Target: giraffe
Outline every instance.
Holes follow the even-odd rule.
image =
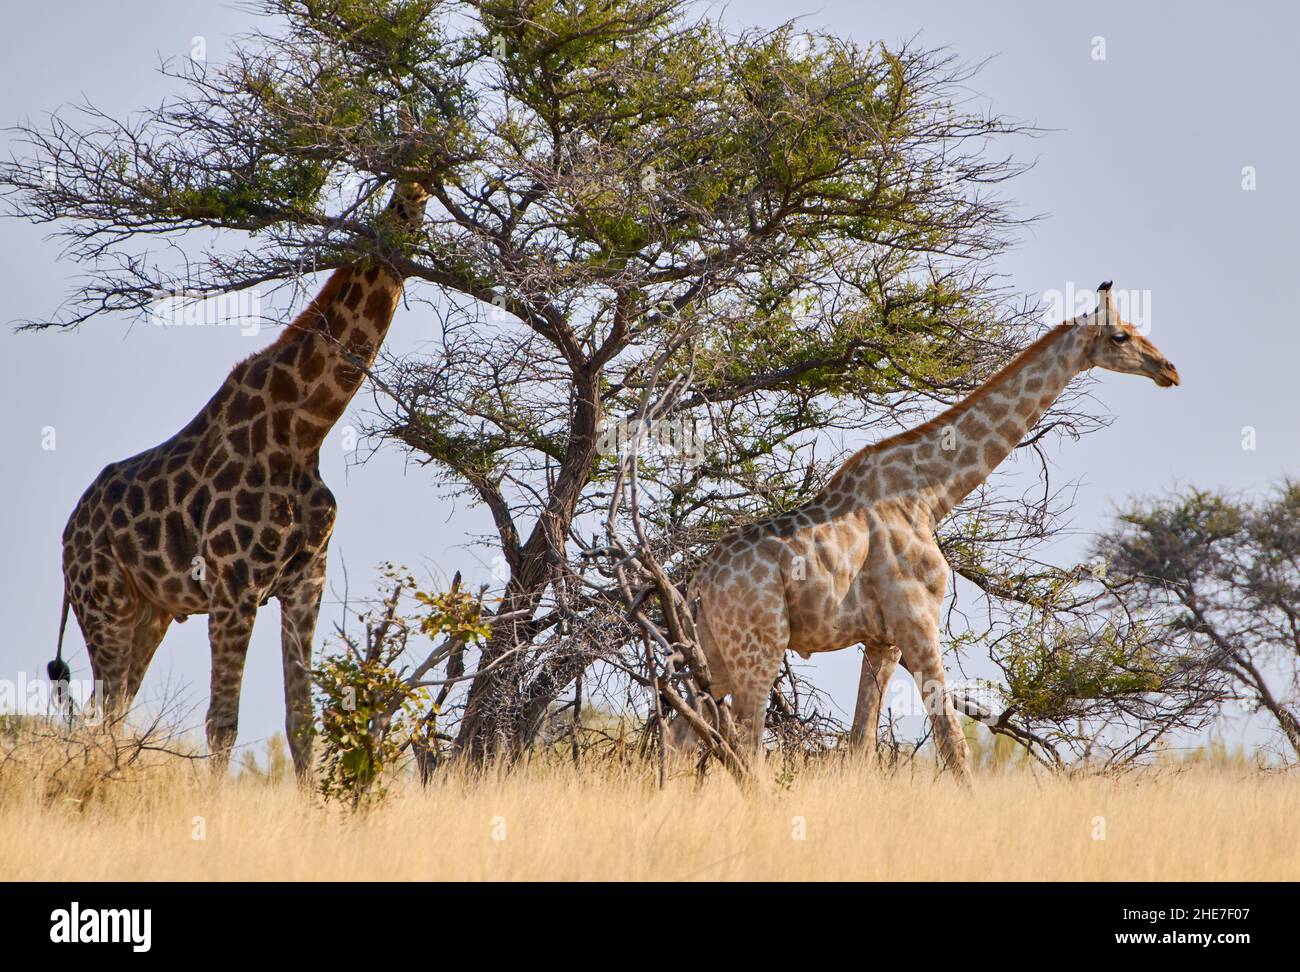
[[[83,632],[95,680],[102,688],[105,711],[122,712],[129,708],[149,664],[171,622],[206,613],[211,651],[211,693],[206,719],[207,740],[216,768],[224,769],[236,737],[242,675],[256,611],[273,596],[281,603],[286,730],[297,775],[306,776],[310,757],[310,653],[325,577],[327,547],[337,513],[335,499],[319,475],[319,448],[361,384],[391,324],[404,284],[386,265],[337,268],[309,305],[271,345],[236,365],[212,399],[180,432],[156,447],[105,467],[76,504],[63,533],[64,596],[56,657],[47,670],[57,684],[69,677],[61,647],[70,605]],[[397,186],[382,218],[408,230],[420,225],[429,194],[411,182]]]
[[[933,536],[937,524],[1005,459],[1076,375],[1093,367],[1151,377],[1161,388],[1181,384],[1176,368],[1143,336],[1119,317],[1109,281],[1099,286],[1097,309],[1051,329],[964,400],[917,427],[860,450],[845,463],[819,493],[801,507],[726,534],[702,561],[688,589],[700,646],[711,671],[710,691],[719,700],[730,693],[743,747],[753,757],[759,757],[767,700],[787,648],[806,657],[862,643],[865,654],[852,742],[862,743],[877,728],[881,693],[900,660],[917,681],[945,766],[969,783],[968,749],[944,681],[939,628],[950,569]]]

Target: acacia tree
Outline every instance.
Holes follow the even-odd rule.
[[[384,260],[425,298],[443,339],[436,354],[383,362],[372,431],[410,451],[491,514],[503,570],[492,631],[469,666],[462,651],[447,656],[463,698],[454,751],[473,758],[527,747],[562,694],[596,669],[654,687],[638,612],[649,588],[618,578],[634,547],[663,565],[663,583],[680,584],[701,548],[727,526],[799,504],[821,485],[841,453],[839,438],[892,430],[972,389],[1032,333],[1034,318],[998,284],[991,262],[1009,242],[1018,219],[997,186],[1020,171],[1001,144],[1025,129],[968,99],[968,69],[947,52],[846,40],[789,26],[733,33],[677,0],[261,0],[274,26],[239,43],[225,67],[167,66],[181,93],[158,108],[119,122],[89,107],[22,131],[31,153],[0,168],[12,209],[27,218],[59,222],[70,253],[94,272],[49,325],[79,324],[103,313],[147,310],[160,291],[210,294],[266,286],[357,261]],[[1053,534],[1053,496],[1044,477],[1041,496],[979,492],[943,529],[953,566],[994,600],[1014,602],[1053,569],[1026,567],[1025,548]],[[414,236],[392,241],[372,219],[388,182],[418,180],[432,195],[425,226]],[[1080,435],[1097,423],[1067,397],[1024,445],[1034,451],[1047,433]],[[235,231],[234,249],[185,247],[195,230]],[[179,237],[180,267],[161,261],[156,243]],[[646,434],[675,448],[645,451]]]
[[[1094,769],[1123,767],[1146,758],[1175,731],[1197,731],[1208,725],[1228,696],[1221,673],[1204,659],[1182,631],[1170,625],[1152,603],[1123,578],[1112,575],[1104,558],[1067,568],[1052,568],[1018,580],[1018,596],[1006,602],[996,621],[977,633],[965,632],[964,641],[977,637],[1002,677],[996,682],[958,687],[957,709],[1023,745],[1030,755],[1052,770],[1079,765]]]
[[[1254,502],[1197,489],[1133,504],[1097,543],[1098,554],[1107,559],[1113,584],[1127,591],[1128,598],[1156,618],[1169,636],[1185,639],[1195,663],[1216,675],[1225,693],[1272,719],[1294,756],[1300,757],[1300,483],[1285,480],[1272,494]]]
[[[485,149],[475,171],[434,189],[446,212],[439,230],[457,252],[470,255],[477,305],[447,305],[437,355],[390,362],[382,377],[384,419],[373,428],[435,462],[491,512],[507,572],[502,608],[530,618],[495,630],[469,689],[458,744],[475,755],[528,745],[554,701],[596,658],[634,672],[635,628],[608,616],[612,591],[598,561],[626,520],[605,514],[621,451],[635,447],[641,427],[628,423],[653,380],[675,386],[674,402],[655,413],[653,438],[672,440],[685,457],[637,455],[643,485],[655,498],[639,508],[676,577],[684,576],[694,549],[727,525],[800,502],[825,479],[825,432],[902,420],[918,402],[969,388],[969,376],[1000,357],[1018,329],[997,304],[984,261],[1000,250],[1012,218],[988,188],[1016,171],[1004,157],[988,158],[986,140],[1016,130],[1008,121],[966,111],[952,99],[965,73],[945,54],[800,35],[792,27],[731,37],[710,21],[686,21],[677,3],[620,3],[594,7],[494,5],[481,8],[496,63],[484,74],[476,126]]]

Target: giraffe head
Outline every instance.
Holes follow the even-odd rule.
[[[1180,385],[1180,377],[1174,365],[1144,336],[1131,325],[1121,319],[1111,292],[1111,282],[1107,281],[1099,286],[1097,312],[1083,317],[1083,324],[1088,330],[1088,360],[1090,365],[1117,372],[1144,375],[1162,387]]]

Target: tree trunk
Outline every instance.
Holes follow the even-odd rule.
[[[526,624],[513,624],[493,632],[481,653],[478,673],[472,682],[455,749],[459,756],[477,764],[497,755],[517,755],[531,742],[536,721],[586,664],[575,668],[564,678],[565,666],[552,673],[549,662],[532,687],[520,686],[524,654],[533,635]],[[564,561],[567,534],[583,490],[587,486],[598,445],[597,433],[601,416],[596,373],[580,367],[576,376],[577,404],[573,416],[568,447],[545,509],[521,550],[501,610],[536,612],[552,577],[555,564]]]

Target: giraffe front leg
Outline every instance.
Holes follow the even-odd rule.
[[[312,647],[325,580],[326,555],[323,548],[302,571],[294,577],[278,596],[281,606],[286,732],[298,780],[306,780],[310,772],[313,720],[310,678]]]
[[[854,717],[849,739],[850,752],[863,753],[870,758],[876,754],[878,745],[877,735],[883,694],[891,679],[901,656],[900,649],[891,646],[884,649],[864,648],[863,658]]]
[[[241,682],[258,602],[256,597],[241,599],[233,603],[214,604],[210,609],[208,625],[212,656],[211,695],[206,721],[207,739],[215,773],[224,773],[237,736]]]

